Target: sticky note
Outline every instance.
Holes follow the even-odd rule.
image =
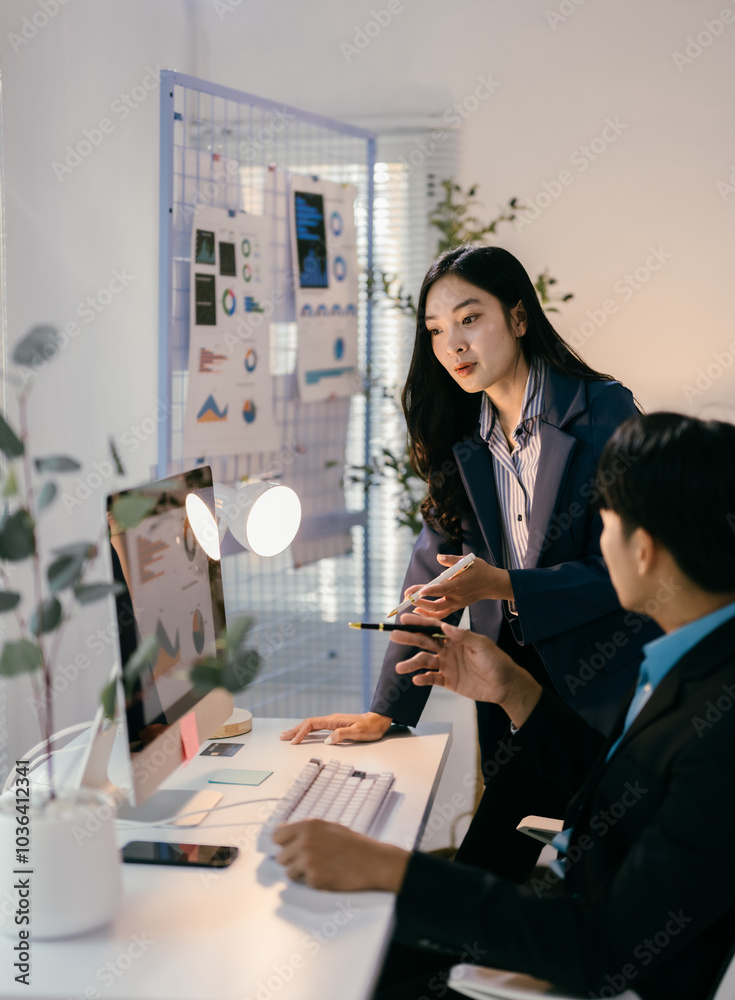
[[[185,764],[198,754],[200,743],[197,730],[196,719],[194,712],[188,712],[179,722],[184,760]]]
[[[273,773],[272,771],[256,770],[228,769],[223,769],[212,774],[209,778],[209,782],[220,783],[228,783],[250,785],[259,785],[269,776]]]

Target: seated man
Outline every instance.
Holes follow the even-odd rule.
[[[652,616],[666,634],[645,646],[637,685],[607,741],[484,637],[444,624],[445,641],[396,631],[392,639],[424,648],[401,667],[419,685],[439,684],[472,698],[498,703],[508,715],[513,744],[523,764],[550,778],[569,794],[559,874],[520,886],[480,870],[373,841],[334,824],[313,820],[280,827],[275,838],[282,847],[278,859],[291,877],[303,877],[311,886],[335,890],[383,889],[397,892],[397,942],[441,955],[445,966],[460,960],[524,972],[588,996],[609,996],[630,988],[646,1000],[704,1000],[733,941],[735,930],[735,870],[732,862],[735,833],[735,426],[664,413],[630,418],[614,434],[603,453],[597,477],[603,520],[602,551],[622,606]],[[450,995],[442,981],[427,986],[425,970],[422,984],[406,982],[390,996]]]

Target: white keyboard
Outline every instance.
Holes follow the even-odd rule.
[[[260,831],[256,848],[272,857],[281,849],[272,842],[272,834],[278,824],[309,818],[318,818],[342,824],[357,832],[368,834],[379,824],[394,781],[394,773],[369,774],[355,769],[352,765],[333,760],[323,763],[321,759],[311,758],[286,793]]]

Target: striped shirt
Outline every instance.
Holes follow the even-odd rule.
[[[504,569],[523,569],[528,546],[530,517],[541,446],[540,420],[544,410],[544,392],[546,376],[546,364],[536,359],[531,366],[524,393],[519,420],[511,435],[515,444],[511,452],[489,396],[485,393],[483,397],[480,418],[480,434],[487,443],[492,456],[497,496],[504,536],[503,553]]]

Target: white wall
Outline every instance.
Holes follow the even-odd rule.
[[[588,323],[581,350],[592,364],[625,380],[645,406],[735,415],[735,331],[730,317],[735,189],[718,191],[717,182],[729,182],[735,165],[732,117],[735,17],[733,0],[585,0],[454,0],[393,0],[391,21],[362,49],[345,49],[385,3],[336,0],[66,0],[3,0],[0,10],[0,53],[2,69],[9,340],[38,320],[77,321],[80,333],[40,377],[32,399],[34,439],[38,453],[69,452],[85,461],[84,479],[107,457],[107,436],[126,441],[157,408],[158,98],[156,89],[123,119],[119,98],[152,79],[149,67],[173,68],[335,117],[448,114],[456,101],[464,109],[462,182],[477,182],[488,215],[511,196],[534,200],[567,169],[569,182],[531,224],[501,229],[499,241],[519,254],[533,274],[549,265],[563,290],[576,293],[558,324],[563,333]],[[57,506],[46,527],[47,537],[62,541],[99,532],[109,476],[76,508]],[[90,714],[104,671],[102,654],[58,704],[62,719]],[[79,165],[59,179],[52,166],[106,117],[114,127]],[[134,277],[90,324],[77,314],[79,305],[108,286],[114,270]],[[123,448],[130,482],[146,479],[155,460],[155,437],[150,435],[138,448]],[[678,68],[672,56],[724,10],[716,38],[691,63]],[[98,608],[70,635],[61,659],[68,662],[107,619]],[[626,126],[593,163],[578,150],[602,134],[607,118]],[[687,401],[684,390],[704,367],[717,377],[716,352],[727,371]],[[625,275],[655,263],[652,246],[667,255],[659,270],[639,273],[641,288],[624,291]],[[14,752],[27,742],[31,725],[13,718]],[[41,26],[25,45],[17,39],[34,19]],[[602,320],[605,301],[615,311],[598,327],[588,314]],[[5,686],[15,704],[21,685]]]

